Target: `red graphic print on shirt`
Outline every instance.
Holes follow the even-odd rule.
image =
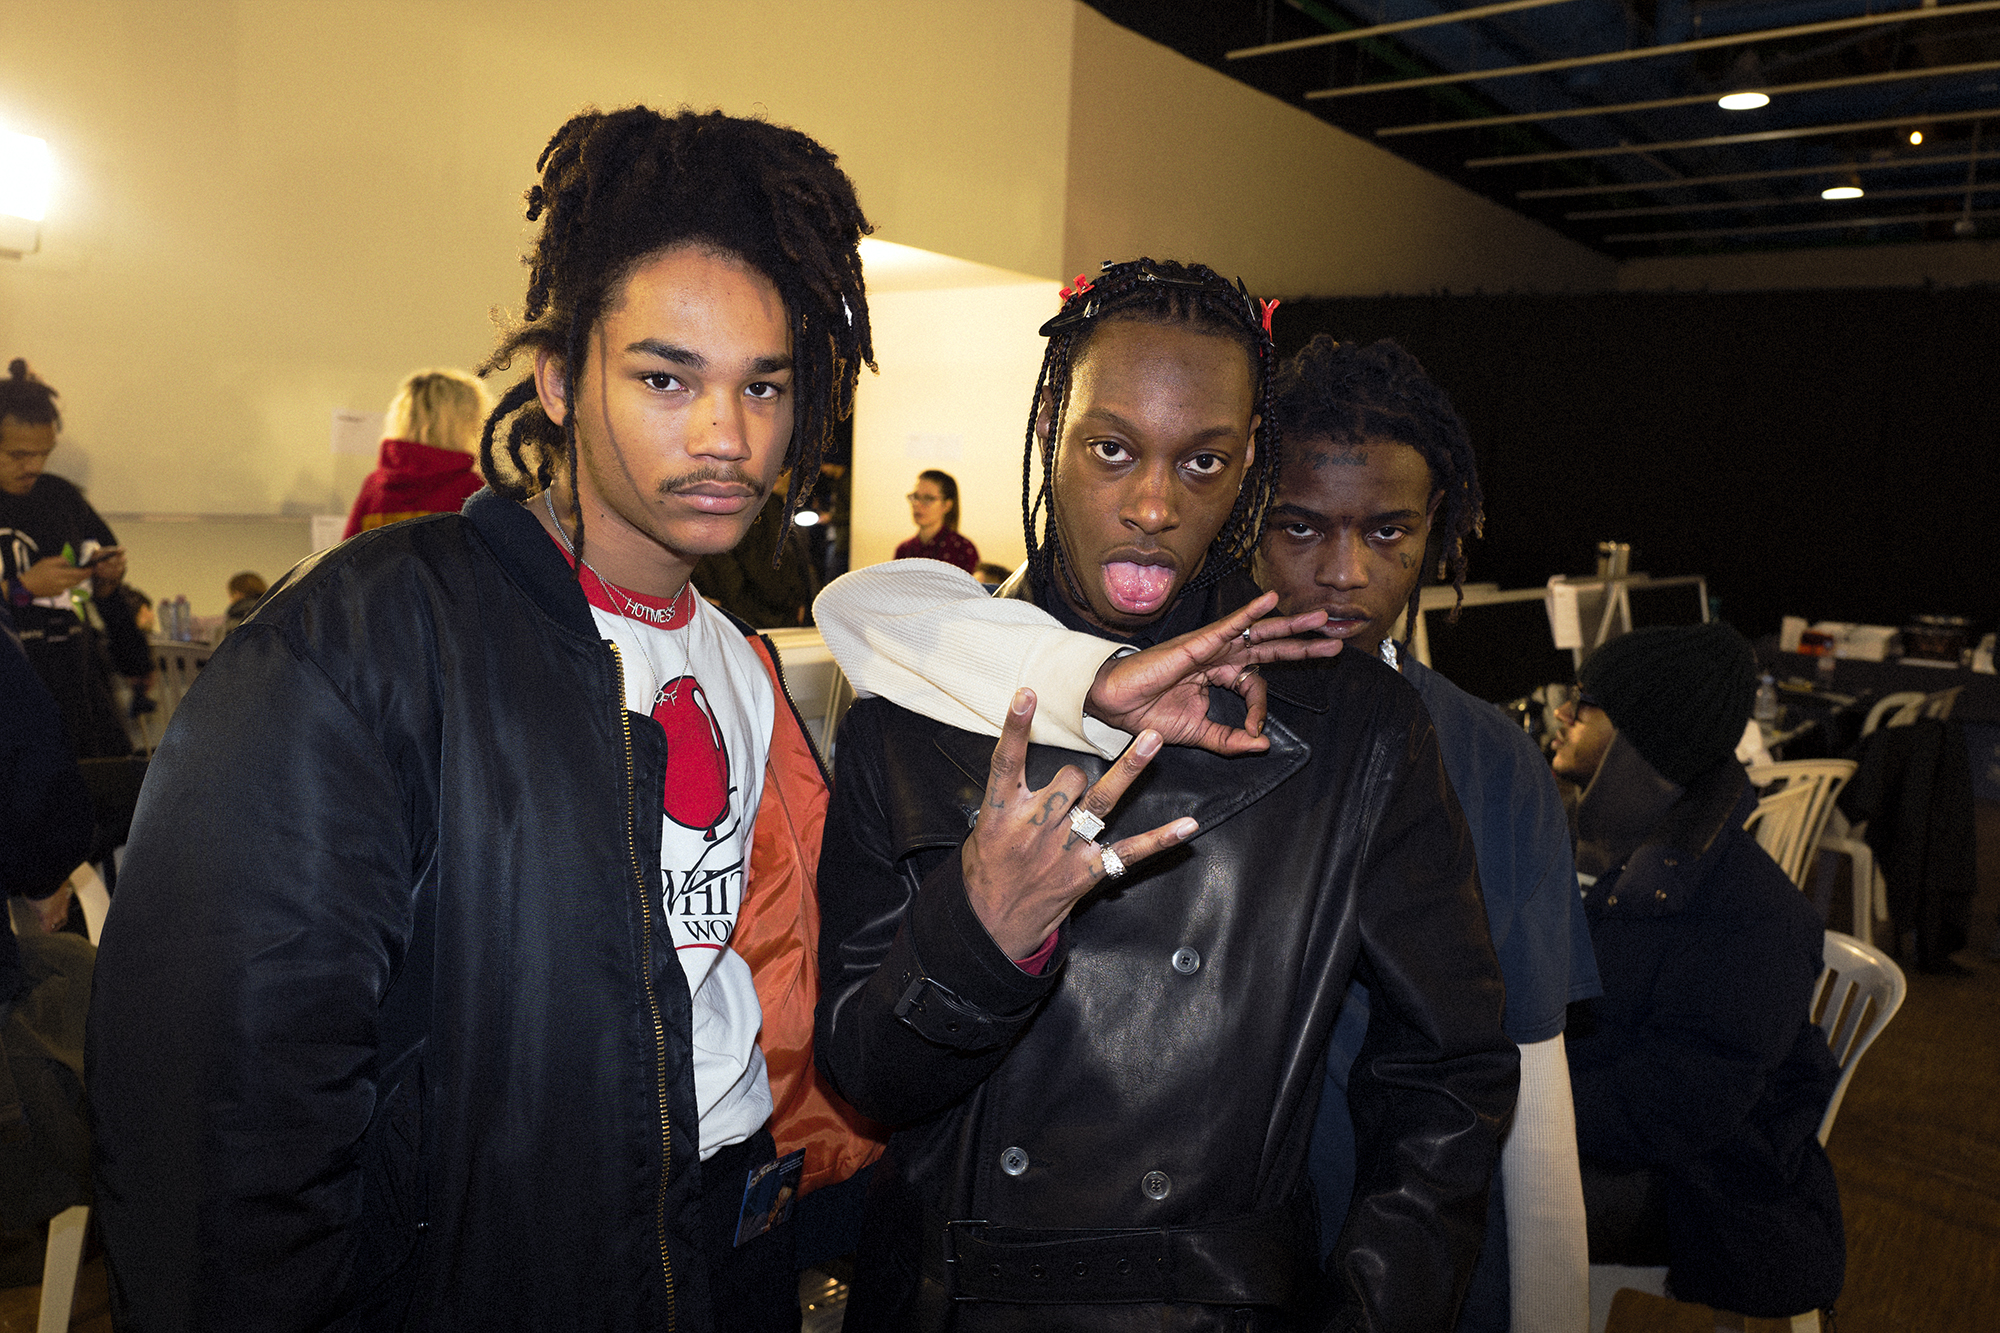
[[[668,774],[664,804],[665,814],[682,827],[701,831],[711,841],[729,812],[730,770],[726,743],[709,701],[697,679],[684,675],[669,683],[655,702],[652,715],[666,733]]]

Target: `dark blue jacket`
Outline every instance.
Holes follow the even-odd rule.
[[[1744,770],[1731,760],[1697,778],[1633,850],[1585,891],[1604,994],[1575,1007],[1567,1037],[1580,1150],[1587,1160],[1651,1167],[1666,1175],[1671,1287],[1678,1297],[1749,1315],[1784,1316],[1830,1305],[1843,1285],[1844,1243],[1836,1181],[1816,1132],[1838,1074],[1824,1036],[1807,1012],[1823,963],[1823,927],[1802,894],[1741,826],[1755,803]]]

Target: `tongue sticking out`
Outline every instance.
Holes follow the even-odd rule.
[[[1110,562],[1103,567],[1106,590],[1113,605],[1122,612],[1129,614],[1145,614],[1157,610],[1164,601],[1173,582],[1173,570],[1167,566],[1138,564],[1130,562]]]

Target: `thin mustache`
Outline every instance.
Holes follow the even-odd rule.
[[[659,494],[673,494],[697,485],[716,483],[745,486],[760,500],[768,494],[769,488],[759,484],[754,477],[738,468],[709,466],[675,477],[663,480],[658,487]]]

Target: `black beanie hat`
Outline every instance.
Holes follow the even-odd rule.
[[[1682,786],[1734,753],[1752,709],[1757,683],[1756,659],[1750,643],[1732,627],[1720,621],[1704,625],[1654,627],[1633,631],[1604,644],[1584,662],[1579,672],[1579,688],[1603,708],[1617,729],[1661,775]]]

